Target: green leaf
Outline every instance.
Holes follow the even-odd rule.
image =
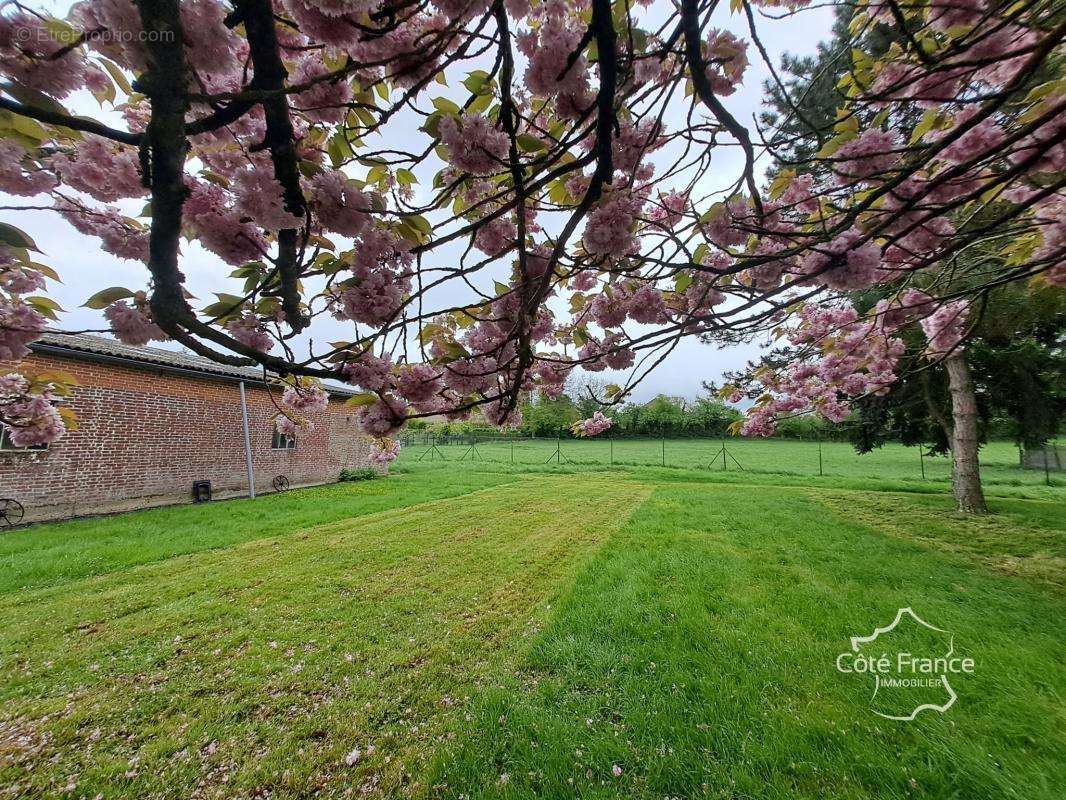
[[[438,359],[438,363],[444,363],[462,358],[467,358],[471,355],[462,345],[454,341],[449,340],[438,343],[439,348],[446,356],[442,359]]]
[[[134,296],[134,291],[121,287],[111,287],[98,292],[88,299],[83,305],[83,307],[100,310],[119,300],[129,298]]]
[[[28,267],[41,273],[53,280],[62,283],[59,274],[51,267],[47,265],[35,262],[29,262],[23,261]]]
[[[432,228],[428,220],[424,216],[418,215],[413,215],[407,218],[416,229],[425,234],[428,235],[432,232]]]
[[[473,102],[468,105],[467,109],[468,113],[475,114],[482,114],[491,105],[494,100],[494,96],[490,93],[485,93],[477,96]]]
[[[483,70],[474,70],[462,82],[471,94],[482,94],[489,81],[490,77],[489,73]]]
[[[940,109],[933,108],[926,111],[923,115],[918,123],[915,127],[910,140],[911,145],[918,142],[936,125],[940,118]]]
[[[0,88],[22,103],[42,109],[69,116],[71,115],[60,103],[44,93],[12,80],[0,84]]]
[[[352,396],[344,403],[349,406],[358,407],[367,406],[376,403],[379,399],[377,395],[370,393],[362,393]]]
[[[0,223],[0,242],[14,248],[20,248],[37,252],[41,252],[31,237],[20,229],[6,223]]]
[[[420,129],[435,139],[439,137],[439,125],[443,114],[438,111],[433,111],[426,119]]]
[[[49,319],[56,320],[58,319],[56,312],[65,310],[53,300],[47,297],[41,296],[34,296],[25,298],[25,302],[35,309],[39,313]]]
[[[35,120],[15,114],[11,117],[11,127],[18,132],[27,137],[34,140],[38,144],[51,138],[51,134],[39,123]]]
[[[530,134],[520,134],[516,137],[516,141],[520,149],[526,152],[534,152],[547,149],[547,144],[539,138]]]
[[[438,336],[447,333],[447,329],[441,325],[436,323],[428,323],[422,327],[418,334],[418,339],[421,344],[426,344]]]
[[[789,169],[785,169],[780,172],[774,177],[769,190],[769,196],[771,200],[775,200],[779,198],[789,186],[796,175],[795,170]]]
[[[432,99],[433,106],[442,112],[458,116],[463,112],[457,104],[452,101],[442,97]]]

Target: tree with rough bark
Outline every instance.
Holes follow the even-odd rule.
[[[773,129],[780,145],[769,178],[795,173],[811,175],[817,186],[835,180],[815,151],[823,139],[819,133],[833,118],[842,98],[840,84],[869,53],[883,54],[906,35],[906,29],[868,28],[862,50],[855,50],[852,31],[853,9],[849,5],[838,9],[831,41],[819,43],[816,54],[805,58],[784,55],[781,67],[786,79],[765,84],[769,109],[762,114],[762,122]],[[940,445],[953,456],[952,484],[959,512],[982,512],[986,510],[980,482],[977,399],[963,342],[935,359],[921,359],[924,342],[906,334],[900,336],[909,345],[910,369],[905,366],[887,394],[905,397],[912,393],[910,383],[919,386],[925,413],[934,419],[934,451]],[[959,257],[974,260],[974,252],[987,263],[996,260],[996,249],[975,247],[915,276],[915,284],[958,292]],[[883,415],[893,399],[878,393],[857,399],[864,423],[855,428],[858,449],[863,453],[881,441],[879,428],[883,428]],[[1031,390],[1026,397],[1027,405],[1048,408],[1054,388],[1045,377],[1031,371],[1025,374],[1025,383]],[[925,134],[923,117],[913,113],[896,118],[895,128],[911,141]],[[938,408],[930,393],[930,371],[944,374],[950,402],[947,414]],[[878,286],[856,290],[852,302],[862,311],[873,305],[869,298],[884,300],[894,287]],[[988,299],[1001,300],[1007,287],[981,287],[982,316],[988,312]],[[1021,438],[1044,441],[1056,425],[1047,418],[1039,435],[1027,429]],[[956,229],[966,226],[971,210],[950,212],[949,220]],[[1033,416],[1017,406],[1008,411],[1023,421],[1019,426],[1023,431]],[[1061,343],[1054,338],[1040,342],[1049,357]],[[967,331],[966,340],[974,340],[976,324]],[[864,112],[868,120],[879,111],[871,107]],[[964,278],[978,270],[962,270]],[[1013,299],[1029,295],[1015,292]],[[1008,226],[1002,235],[1012,235]],[[1053,74],[1054,65],[1045,69]],[[1028,315],[1015,317],[1020,322]]]
[[[24,3],[5,3],[0,18],[0,187],[98,240],[106,252],[144,266],[143,282],[129,287],[103,287],[87,300],[122,341],[138,344],[169,339],[221,364],[258,366],[277,380],[278,428],[289,432],[308,425],[308,412],[326,402],[321,380],[344,380],[363,390],[354,400],[364,431],[384,441],[411,419],[441,414],[460,419],[477,407],[496,426],[516,425],[523,392],[557,397],[573,370],[620,372],[599,402],[617,404],[686,336],[786,332],[798,347],[795,362],[754,377],[761,386],[745,432],[768,434],[780,416],[807,410],[838,419],[855,398],[886,392],[896,379],[902,325],[921,324],[932,356],[949,360],[965,336],[970,304],[991,287],[1018,281],[1066,282],[1063,157],[1066,92],[1059,61],[1066,15],[1054,1],[1014,4],[992,0],[873,1],[856,3],[847,27],[854,43],[835,115],[815,125],[821,181],[783,169],[764,187],[757,177],[760,157],[775,158],[795,135],[748,125],[728,107],[751,59],[768,59],[760,34],[767,18],[803,15],[807,0],[684,0],[633,5],[622,0],[443,0],[394,4],[384,0],[105,0],[76,3],[62,20]],[[36,260],[36,246],[17,226],[0,227],[0,359],[17,363],[48,324],[61,325],[61,313],[46,291],[58,273]],[[19,444],[53,442],[73,420],[54,401],[69,383],[63,374],[34,375],[17,366],[0,380],[0,423]],[[182,240],[195,240],[218,259],[218,300],[202,306],[186,289]],[[956,291],[924,277],[950,261],[971,265],[965,290]],[[328,315],[350,323],[350,336],[327,344],[314,337],[316,321]],[[883,286],[887,299],[860,317],[848,301],[849,292]],[[738,173],[725,183],[710,165],[723,150],[741,154]],[[66,104],[87,94],[120,116],[73,114]],[[744,37],[714,25],[728,14],[746,28]],[[995,262],[961,257],[992,248]],[[901,120],[916,120],[911,136],[899,135]],[[582,432],[605,429],[595,414]],[[867,48],[873,30],[888,46]],[[395,457],[393,444],[381,444],[381,459]]]
[[[976,430],[970,435],[983,443],[990,432],[1011,437],[1020,448],[1040,447],[1057,433],[1060,420],[1066,409],[1066,290],[1040,284],[1015,284],[994,289],[977,307],[967,338],[965,351],[958,353],[971,377],[972,393],[964,393],[965,402],[977,408]],[[923,357],[924,339],[920,331],[913,331],[903,337],[908,349],[901,360],[900,378],[886,396],[863,398],[855,403],[859,424],[849,427],[856,449],[865,453],[893,437],[907,444],[927,446],[931,453],[950,453],[954,426],[952,419],[952,393],[946,364],[928,363]],[[879,299],[876,295],[856,298],[859,305],[869,307]]]

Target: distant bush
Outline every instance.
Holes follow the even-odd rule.
[[[343,469],[340,473],[339,480],[342,482],[349,482],[371,480],[379,477],[378,473],[374,470],[369,468],[361,468],[359,469]]]

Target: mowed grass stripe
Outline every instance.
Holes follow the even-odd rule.
[[[32,526],[0,535],[0,593],[57,584],[180,555],[234,545],[246,541],[296,533],[321,524],[453,496],[514,481],[517,476],[454,472],[439,474],[431,483],[409,474],[384,479],[295,490],[287,493],[262,495],[254,500],[243,499],[162,508],[107,517],[81,519]]]
[[[505,672],[519,636],[536,633],[553,599],[650,491],[636,483],[541,479],[317,527],[298,535],[252,541],[222,550],[194,554],[0,599],[5,624],[0,635],[0,742],[17,742],[0,756],[0,782],[27,797],[51,796],[70,779],[87,797],[104,790],[107,797],[188,797],[195,791],[235,794],[265,788],[279,794],[307,794],[317,788],[337,797],[353,786],[388,795],[407,791],[423,777],[426,758],[464,710],[464,697]],[[358,746],[363,754],[354,766],[344,764],[346,754]]]
[[[434,764],[433,779],[444,797],[495,798],[839,798],[986,797],[1053,800],[1066,784],[1066,714],[1061,700],[1066,681],[1066,602],[1045,588],[974,566],[972,561],[891,536],[826,509],[803,490],[704,486],[658,488],[592,561],[527,653],[524,668],[506,686],[484,690],[465,732]],[[889,623],[899,607],[907,606],[955,635],[956,648],[977,660],[977,673],[951,680],[960,698],[947,715],[925,712],[911,724],[884,720],[870,711],[871,678],[837,673],[834,658],[849,647],[849,637]],[[907,511],[908,497],[897,497],[896,506]]]
[[[968,518],[954,513],[951,497],[820,491],[809,491],[808,496],[837,514],[841,518],[860,522],[880,532],[979,563],[982,568],[1022,578],[1030,584],[1041,584],[1053,591],[1066,594],[1066,506],[1047,501],[992,499],[989,504],[992,514]]]

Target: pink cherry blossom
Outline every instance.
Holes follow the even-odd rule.
[[[672,190],[664,194],[661,192],[647,216],[648,220],[663,228],[670,229],[674,228],[682,219],[688,203],[688,193]]]
[[[309,385],[296,385],[288,386],[283,393],[280,401],[283,408],[301,415],[325,412],[329,404],[329,394],[319,385],[311,384]]]
[[[883,131],[876,129],[869,129],[860,133],[858,137],[845,143],[833,154],[835,170],[841,181],[848,181],[882,177],[899,162],[899,151],[901,146],[898,134],[893,131]]]
[[[65,220],[81,233],[99,237],[103,250],[121,258],[139,261],[146,261],[148,257],[149,234],[148,230],[126,218],[116,208],[108,206],[89,210],[62,199],[56,202],[56,208]]]
[[[707,65],[706,74],[712,89],[716,95],[725,96],[732,95],[741,82],[748,63],[746,52],[747,44],[729,31],[711,28],[707,33],[707,39],[703,45],[703,56]]]
[[[389,436],[399,430],[406,422],[408,407],[403,401],[389,394],[383,394],[374,404],[362,407],[358,414],[358,421],[363,430],[369,435],[379,437]]]
[[[600,411],[596,411],[591,417],[574,424],[572,427],[573,432],[578,436],[591,437],[599,434],[613,426],[613,420],[607,417]],[[622,773],[619,768],[616,777]]]
[[[274,178],[272,169],[263,164],[253,164],[252,168],[238,172],[232,178],[232,189],[237,199],[234,209],[242,217],[249,217],[261,228],[273,231],[299,228],[303,222],[302,218],[290,212],[285,206],[281,184]]]
[[[445,364],[443,368],[443,380],[446,386],[463,395],[469,395],[486,391],[494,384],[497,367],[492,358],[484,357],[478,357],[470,359],[458,359]]]
[[[391,360],[386,357],[378,357],[369,352],[361,354],[358,358],[344,362],[342,369],[343,375],[349,382],[367,391],[377,392],[383,389],[388,385],[392,366]]]
[[[273,348],[275,341],[263,324],[252,312],[245,312],[238,318],[227,323],[226,329],[234,339],[251,348],[261,352],[268,352]]]
[[[663,146],[665,142],[661,129],[656,120],[644,120],[637,124],[622,123],[612,142],[614,169],[627,175],[633,173],[644,159],[653,152]]]
[[[982,120],[961,135],[937,154],[939,158],[951,164],[960,164],[987,154],[1000,146],[1005,138],[1005,133],[997,122],[990,118]],[[976,114],[978,109],[967,109],[956,116],[953,126],[946,131],[968,123]],[[936,140],[942,136],[930,137]]]
[[[30,196],[47,192],[54,188],[57,182],[55,176],[33,164],[24,148],[12,141],[0,141],[0,191],[21,196]]]
[[[297,421],[284,414],[278,414],[275,418],[275,426],[277,431],[286,436],[293,436],[302,431],[307,432],[311,427],[309,422],[305,420]]]
[[[12,444],[16,447],[32,447],[50,444],[63,436],[65,428],[62,418],[49,397],[29,395],[24,399],[13,402],[4,402],[3,413],[7,423],[3,426],[7,431]]]
[[[492,257],[498,257],[515,247],[518,231],[516,223],[506,216],[500,216],[480,226],[474,236],[474,246],[479,250]]]
[[[966,321],[970,305],[965,301],[955,301],[940,306],[933,313],[921,320],[920,324],[928,340],[927,353],[931,356],[942,356],[961,349],[961,343],[966,331]]]
[[[401,444],[397,439],[381,437],[374,439],[369,458],[374,463],[380,466],[386,466],[395,460],[399,455],[401,448]]]
[[[0,264],[0,289],[4,289],[12,294],[26,294],[43,289],[47,286],[44,277],[41,273],[31,269],[19,266],[6,267]]]
[[[413,404],[424,403],[438,393],[443,386],[440,372],[428,364],[402,365],[397,371],[395,382],[395,389],[404,399]]]
[[[184,215],[189,229],[204,247],[216,254],[229,264],[236,265],[259,258],[267,249],[267,243],[260,230],[229,205],[225,191],[215,184],[204,181],[195,181],[192,185],[184,206]]]
[[[0,361],[19,361],[29,353],[28,344],[39,338],[46,328],[46,319],[29,305],[16,298],[8,298],[0,293]]]
[[[546,3],[537,11],[542,24],[518,35],[518,49],[527,57],[529,64],[525,74],[525,84],[533,95],[548,98],[558,96],[572,112],[590,103],[588,63],[584,55],[580,55],[568,69],[568,58],[580,42],[583,34],[582,29],[561,12],[562,4]]]
[[[354,94],[350,84],[342,77],[327,80],[322,78],[328,75],[329,71],[318,55],[314,54],[302,60],[290,76],[290,83],[296,86],[314,84],[293,96],[293,106],[309,119],[315,122],[330,124],[337,124],[345,118]]]
[[[328,170],[316,174],[310,181],[308,200],[319,222],[324,229],[351,237],[360,235],[367,229],[371,220],[369,213],[372,208],[370,196],[354,186],[342,172],[334,170]]]
[[[509,428],[514,429],[520,427],[522,423],[523,415],[521,411],[516,407],[507,412],[504,400],[495,400],[482,407],[483,414],[490,423],[500,428]]]
[[[313,0],[282,0],[283,5],[297,25],[302,34],[312,40],[336,47],[345,47],[353,44],[359,39],[358,13],[371,10],[375,4],[367,3],[353,3],[350,10],[341,10],[342,3],[332,2],[320,3]]]
[[[81,48],[67,47],[68,43],[48,27],[45,17],[20,9],[13,13],[0,15],[0,72],[31,90],[46,93],[58,99],[64,98],[89,81],[89,72],[98,72],[97,68],[88,63]]]
[[[620,189],[609,193],[589,212],[582,241],[587,251],[592,254],[614,257],[619,257],[631,254],[636,248],[635,227],[643,202],[636,194]]]
[[[488,175],[502,170],[505,166],[509,145],[507,137],[502,131],[494,127],[492,122],[487,117],[473,114],[465,114],[458,118],[447,116],[441,117],[439,129],[442,143],[447,147],[449,162],[456,168],[472,175]]]
[[[124,300],[119,300],[109,305],[104,311],[104,315],[109,322],[112,333],[123,343],[135,346],[142,346],[153,340],[163,341],[169,337],[156,325],[150,319],[139,307]]]
[[[52,156],[50,163],[60,180],[66,185],[104,202],[111,202],[124,198],[142,196],[147,191],[142,182],[138,155],[136,149],[116,144],[100,136],[88,134],[70,152],[60,152]]]

